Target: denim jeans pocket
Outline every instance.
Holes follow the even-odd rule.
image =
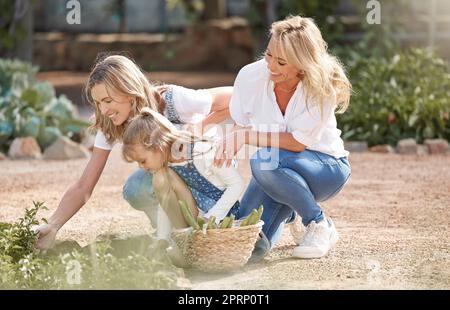
[[[327,154],[316,151],[314,151],[314,154],[318,162],[319,162],[326,165],[337,165],[339,164],[338,159],[337,159],[334,157]]]

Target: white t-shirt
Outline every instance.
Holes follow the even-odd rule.
[[[181,122],[188,124],[194,124],[200,122],[210,113],[212,104],[212,95],[208,90],[204,89],[195,90],[175,85],[168,85],[171,89],[173,98],[174,107],[178,115]],[[112,150],[113,146],[118,142],[111,143],[113,144],[108,143],[106,137],[103,132],[99,130],[96,135],[94,145],[94,147],[106,150]],[[167,116],[167,110],[165,110],[163,115]]]
[[[214,157],[216,150],[214,143],[206,142],[197,142],[194,146],[193,152],[198,155],[193,157],[193,163],[200,174],[219,189],[224,191],[221,197],[211,209],[206,214],[199,209],[199,215],[203,217],[208,218],[212,216],[216,216],[216,222],[219,223],[228,213],[233,206],[239,199],[245,188],[245,181],[237,169],[237,165],[217,167],[213,165]],[[157,230],[157,239],[170,239],[171,226],[170,221],[163,209],[159,205],[158,209]],[[187,162],[169,164],[172,166],[181,165],[185,165]]]
[[[324,102],[322,114],[318,105],[308,102],[308,108],[306,104],[306,92],[300,82],[286,109],[284,117],[278,107],[274,90],[274,83],[270,80],[266,61],[263,59],[243,67],[238,74],[234,84],[233,94],[230,104],[230,114],[234,121],[240,126],[249,126],[254,130],[262,132],[289,132],[299,142],[305,145],[307,149],[321,152],[338,158],[345,157],[349,154],[344,148],[343,140],[340,138],[341,132],[337,127],[336,118],[334,114],[335,104]]]

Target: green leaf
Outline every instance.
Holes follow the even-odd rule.
[[[37,105],[39,98],[39,94],[37,90],[33,89],[25,89],[20,98],[23,101],[27,102],[27,104],[31,107],[35,108]]]
[[[58,128],[54,127],[43,127],[45,128],[41,128],[41,129],[38,136],[38,142],[40,146],[44,149],[51,145],[59,136],[63,136],[61,132]]]
[[[434,129],[430,126],[427,126],[423,132],[423,137],[426,138],[433,138],[435,133]]]
[[[31,116],[33,117],[28,117],[23,119],[22,125],[20,131],[20,135],[23,137],[29,137],[27,136],[37,137],[39,133],[39,130],[41,122],[40,118],[36,116]]]
[[[419,118],[417,114],[413,114],[411,115],[410,116],[408,121],[408,125],[411,127],[414,127],[417,122]]]
[[[48,82],[39,82],[41,83],[37,83],[34,87],[39,94],[40,98],[39,98],[43,106],[50,104],[55,96],[55,91],[52,85]]]
[[[3,143],[8,140],[8,138],[12,135],[13,131],[13,125],[11,122],[4,120],[2,121],[0,121],[0,144]]]

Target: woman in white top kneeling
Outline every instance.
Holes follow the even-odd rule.
[[[197,132],[206,126],[221,122],[229,117],[228,104],[231,96],[232,88],[228,87],[209,89],[194,90],[174,85],[154,86],[147,78],[136,63],[127,57],[119,55],[111,55],[98,59],[91,72],[85,88],[87,100],[95,108],[95,117],[93,127],[97,132],[92,155],[79,179],[64,194],[57,208],[49,219],[47,224],[41,225],[38,229],[39,235],[36,247],[44,250],[52,247],[58,231],[89,199],[102,173],[110,153],[114,145],[122,140],[123,134],[133,117],[137,115],[144,108],[149,108],[164,115],[174,124],[179,127],[187,125],[192,131]],[[123,195],[133,208],[144,211],[154,225],[156,225],[158,210],[158,203],[154,196],[152,184],[152,174],[140,168],[127,181],[123,190]]]
[[[242,200],[238,216],[243,217],[262,204],[264,208],[263,219],[264,223],[262,237],[257,243],[251,260],[259,260],[276,244],[282,233],[284,224],[289,222],[299,215],[306,229],[305,235],[296,241],[299,245],[294,249],[293,256],[303,258],[318,258],[326,255],[338,240],[338,235],[332,220],[325,216],[318,202],[325,201],[337,194],[348,180],[351,170],[347,157],[349,153],[345,150],[336,121],[335,112],[343,112],[348,107],[351,91],[351,86],[338,60],[327,52],[327,45],[314,21],[309,18],[295,16],[272,24],[271,37],[264,58],[241,69],[235,81],[233,94],[230,105],[230,112],[237,128],[224,139],[216,154],[215,164],[219,166],[228,163],[244,144],[263,147],[251,157],[252,178]]]

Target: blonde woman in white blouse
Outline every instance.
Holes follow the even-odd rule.
[[[156,86],[151,83],[133,60],[121,55],[110,55],[101,57],[96,62],[89,76],[85,89],[87,101],[94,107],[95,115],[93,127],[97,132],[92,155],[80,177],[64,194],[57,208],[49,219],[48,223],[40,226],[38,230],[39,234],[36,247],[44,250],[52,247],[59,229],[73,216],[78,212],[89,199],[101,175],[113,146],[122,140],[123,133],[131,119],[144,107],[148,107],[163,114],[173,123],[179,126],[188,125],[192,128],[199,128],[225,120],[229,116],[228,104],[231,96],[232,88],[228,87],[195,90],[173,85],[166,85]],[[144,211],[155,227],[158,214],[158,206],[152,186],[152,175],[140,168],[128,178],[123,189],[123,195],[133,208]]]
[[[259,260],[276,244],[280,237],[285,223],[291,221],[299,214],[306,229],[304,236],[297,241],[298,245],[293,252],[293,257],[306,258],[318,258],[326,255],[338,240],[338,234],[332,220],[325,216],[318,202],[328,200],[340,191],[349,178],[351,170],[347,157],[349,153],[345,150],[336,121],[335,112],[344,112],[350,102],[351,86],[339,61],[327,52],[327,45],[313,19],[294,16],[272,24],[271,37],[264,58],[241,69],[235,81],[233,94],[230,105],[230,113],[237,126],[235,131],[226,137],[216,154],[215,164],[221,166],[228,163],[241,147],[246,144],[262,147],[251,159],[252,179],[241,201],[240,218],[248,215],[252,209],[264,205],[262,237],[257,243],[252,259]]]

